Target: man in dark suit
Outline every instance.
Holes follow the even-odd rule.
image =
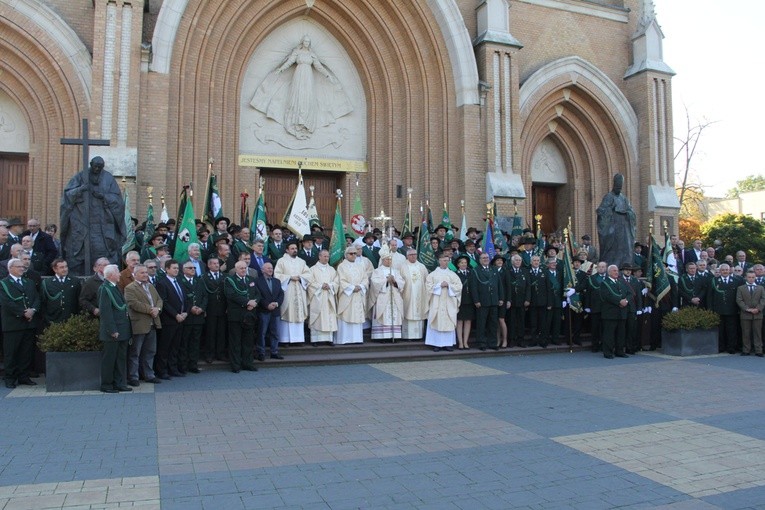
[[[220,272],[220,260],[212,255],[207,262],[208,272],[201,278],[207,295],[207,311],[205,325],[205,345],[204,354],[206,363],[211,364],[214,359],[223,360],[228,360],[226,335],[227,317],[226,312],[227,306],[223,288],[223,283],[226,275]]]
[[[275,359],[284,359],[279,352],[279,346],[278,327],[284,295],[281,282],[273,277],[274,269],[270,262],[265,262],[262,268],[263,275],[257,278],[256,286],[261,296],[257,306],[259,321],[259,331],[256,346],[258,360],[263,361],[265,357],[265,349],[267,342],[270,347],[270,358]]]
[[[628,354],[634,354],[641,349],[641,340],[638,316],[642,315],[643,305],[643,293],[644,285],[637,278],[633,276],[633,270],[639,267],[626,263],[621,266],[622,275],[619,280],[627,292],[627,298],[629,302],[627,309],[627,318],[625,324],[625,352]]]
[[[13,217],[8,221],[9,237],[9,242],[12,244],[20,244],[23,236],[24,227],[24,223],[17,217]]]
[[[749,356],[753,343],[756,356],[763,357],[762,327],[763,317],[763,309],[765,309],[765,287],[757,284],[755,272],[750,270],[746,275],[746,283],[738,287],[736,300],[740,311],[740,316],[743,344],[741,356]]]
[[[40,229],[41,225],[39,220],[32,218],[27,221],[27,231],[23,232],[23,236],[31,236],[33,243],[33,247],[34,253],[38,253],[42,261],[40,269],[34,268],[45,275],[51,275],[51,264],[58,255],[58,250],[52,237],[48,234]]]
[[[273,262],[266,254],[264,251],[265,249],[265,244],[263,240],[258,239],[254,241],[252,245],[253,251],[250,262],[250,267],[255,269],[258,273],[258,277],[262,275],[261,266],[266,262]]]
[[[24,385],[37,385],[30,377],[28,370],[32,362],[35,340],[35,333],[39,321],[40,297],[33,283],[22,276],[25,270],[23,262],[15,258],[8,261],[9,276],[0,281],[0,312],[3,334],[3,346],[5,369],[5,384],[7,388],[15,388],[17,383]]]
[[[522,258],[524,267],[530,269],[532,264],[531,263],[531,259],[535,253],[536,244],[536,240],[533,234],[527,234],[523,236],[523,250],[519,253]]]
[[[11,258],[10,254],[10,250],[11,244],[9,241],[9,233],[7,227],[0,226],[0,261],[4,261]]]
[[[132,391],[131,387],[127,385],[126,373],[127,365],[127,353],[129,342],[131,338],[131,327],[126,304],[122,293],[117,286],[120,278],[120,273],[117,265],[109,264],[104,269],[105,281],[99,289],[98,298],[100,314],[99,337],[103,344],[101,368],[101,392],[108,393],[127,392]]]
[[[545,325],[547,320],[547,314],[548,300],[549,296],[547,282],[547,274],[541,266],[539,256],[533,255],[530,259],[530,267],[528,272],[529,278],[530,294],[529,317],[531,341],[531,345],[541,345],[543,348],[547,346],[547,341],[545,329]]]
[[[736,352],[738,344],[738,329],[739,310],[736,300],[737,289],[741,284],[739,280],[731,275],[731,267],[726,263],[719,265],[720,276],[712,279],[709,284],[707,295],[707,307],[720,316],[720,324],[718,330],[719,352],[727,351],[730,355]]]
[[[600,289],[603,281],[607,276],[607,262],[598,262],[594,273],[588,279],[584,296],[585,313],[589,313],[590,318],[591,338],[591,352],[598,352],[601,350],[602,330],[602,301],[600,295]]]
[[[511,257],[511,267],[504,271],[505,277],[505,287],[506,305],[510,306],[508,315],[509,329],[509,343],[521,347],[526,347],[525,336],[525,314],[531,302],[531,293],[530,280],[526,270],[523,266],[523,260],[520,255],[516,254]]]
[[[81,289],[79,299],[80,309],[87,313],[91,317],[98,317],[100,314],[98,299],[98,291],[104,280],[104,276],[103,272],[105,267],[109,264],[108,258],[103,257],[96,260],[93,268],[94,274],[83,283]]]
[[[179,367],[181,372],[200,373],[198,365],[203,332],[205,325],[205,314],[207,307],[208,296],[201,278],[196,277],[196,266],[192,260],[187,260],[183,266],[183,277],[179,278],[185,297],[185,303],[184,308],[189,314],[182,326],[181,345],[179,351]]]
[[[685,273],[681,275],[678,281],[678,288],[680,299],[680,307],[693,306],[701,308],[706,308],[706,296],[709,279],[702,277],[697,274],[697,264],[694,262],[687,262]]]
[[[183,324],[188,316],[188,312],[185,308],[185,294],[178,281],[179,271],[179,262],[171,258],[165,264],[166,277],[160,280],[157,285],[157,290],[163,303],[161,318],[162,328],[159,337],[157,351],[155,358],[155,372],[160,379],[169,379],[173,376],[180,377],[185,376],[185,367],[181,367],[179,363],[179,353]]]
[[[309,235],[305,235],[302,240],[302,245],[298,252],[298,257],[304,260],[309,268],[316,264],[318,261],[318,251],[316,251],[313,245],[313,238]]]
[[[685,250],[684,258],[686,266],[690,262],[698,262],[701,258],[701,253],[703,250],[702,245],[702,241],[697,239],[693,241],[692,247]]]
[[[489,265],[489,255],[484,253],[479,256],[479,266],[470,275],[469,282],[470,292],[476,311],[476,341],[481,351],[485,351],[487,347],[497,351],[498,306],[504,306],[505,292],[503,282],[495,267]]]
[[[736,260],[734,264],[737,267],[741,267],[743,276],[748,270],[752,269],[753,263],[747,262],[746,257],[747,257],[745,252],[740,250],[736,254]]]
[[[62,322],[80,311],[79,300],[81,289],[81,282],[79,278],[72,278],[68,276],[68,263],[62,259],[55,259],[52,263],[53,276],[42,281],[41,288],[41,301],[43,312],[44,324],[48,324]]]
[[[261,298],[259,291],[254,280],[247,275],[247,263],[240,261],[235,264],[236,274],[228,276],[224,282],[224,292],[228,305],[229,345],[229,357],[232,372],[238,373],[242,370],[258,371],[254,364],[253,353],[256,325],[256,307]]]
[[[563,271],[557,269],[557,263],[558,259],[555,257],[550,257],[547,261],[547,267],[546,271],[547,281],[547,310],[545,318],[543,338],[545,338],[545,342],[544,347],[548,344],[556,345],[560,343],[561,322],[562,316],[564,296],[563,281]]]
[[[627,289],[619,283],[619,271],[618,266],[612,265],[607,268],[608,276],[603,279],[599,292],[601,298],[602,332],[602,345],[604,358],[611,359],[618,357],[629,357],[624,351],[626,330],[625,331],[629,302]]]

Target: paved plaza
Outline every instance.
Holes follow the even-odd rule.
[[[255,373],[234,374],[219,366],[156,386],[145,384],[136,393],[112,395],[98,393],[46,394],[43,386],[0,389],[0,510],[59,508],[74,509],[343,509],[366,508],[415,509],[565,509],[658,508],[670,510],[765,509],[765,361],[759,358],[723,355],[680,359],[649,352],[615,361],[587,352],[465,358],[414,362],[267,368]]]

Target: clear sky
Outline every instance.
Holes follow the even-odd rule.
[[[765,174],[765,130],[762,123],[765,110],[765,43],[761,27],[765,20],[765,0],[654,0],[658,21],[664,33],[664,60],[677,74],[672,80],[674,129],[675,137],[684,138],[687,130],[686,106],[690,115],[692,126],[708,120],[717,122],[704,131],[691,167],[697,181],[703,185],[707,196],[721,196],[739,180],[749,175]],[[675,163],[677,172],[684,166],[684,160],[678,159]]]

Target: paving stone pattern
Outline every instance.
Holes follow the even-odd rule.
[[[398,509],[568,509],[655,508],[673,510],[765,509],[765,362],[754,357],[717,356],[679,359],[643,354],[620,360],[606,360],[594,353],[575,353],[391,363],[273,368],[255,373],[232,374],[219,366],[156,386],[143,385],[133,394],[106,395],[94,392],[46,393],[43,386],[0,389],[0,510],[25,509],[327,509],[381,508]]]

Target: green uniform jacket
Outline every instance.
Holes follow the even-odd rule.
[[[200,325],[205,323],[205,314],[195,315],[190,312],[193,306],[201,307],[206,313],[208,304],[208,297],[202,277],[193,277],[193,283],[189,283],[187,277],[177,278],[185,293],[185,300],[184,309],[189,313],[183,325]]]
[[[504,283],[495,267],[484,268],[479,266],[479,267],[471,271],[468,282],[472,299],[474,303],[480,303],[482,307],[489,306],[498,306],[500,300],[504,300],[505,296]]]
[[[548,277],[545,270],[540,267],[535,275],[533,269],[529,270],[530,292],[530,306],[546,306],[550,305],[549,301],[548,285],[547,281]]]
[[[505,272],[505,278],[506,301],[509,301],[513,307],[524,307],[524,302],[531,302],[531,290],[530,279],[527,270],[522,267],[518,269],[518,273],[515,273],[515,268],[509,266]]]
[[[23,290],[14,280],[10,275],[0,281],[0,316],[2,324],[2,331],[18,331],[36,328],[39,322],[39,311],[41,307],[41,303],[39,295],[33,282],[25,278],[22,278]],[[38,310],[33,316],[31,322],[24,317],[24,311],[30,308]]]
[[[131,326],[126,303],[122,294],[117,287],[110,282],[105,281],[98,290],[98,298],[100,317],[99,337],[102,342],[115,341],[113,335],[116,331],[119,335],[116,341],[127,341],[131,338],[132,334]]]
[[[729,275],[727,285],[724,281],[722,277],[715,277],[710,281],[707,294],[707,305],[710,310],[720,315],[738,315],[739,311],[736,299],[737,288],[742,284],[740,279]]]
[[[241,278],[235,275],[229,275],[224,282],[224,293],[226,297],[228,310],[228,322],[240,322],[246,324],[255,325],[256,309],[251,310],[247,310],[247,302],[253,299],[260,302],[261,296],[255,284],[255,280],[246,275],[244,283]]]
[[[627,287],[618,281],[613,282],[610,277],[605,277],[599,288],[599,292],[601,303],[601,316],[603,320],[622,320],[627,318],[629,306],[621,307],[619,302],[623,299],[629,299]]]
[[[43,311],[43,316],[46,323],[58,323],[66,320],[73,315],[77,314],[80,310],[79,299],[81,288],[81,282],[79,278],[66,277],[61,283],[57,276],[42,280],[41,288],[41,295]]]

